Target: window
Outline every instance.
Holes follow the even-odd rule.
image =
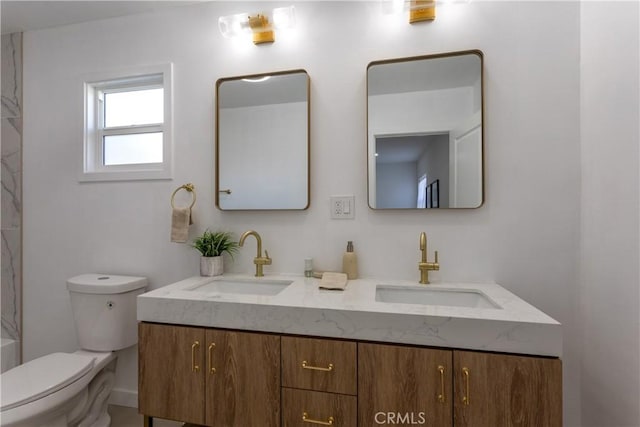
[[[172,108],[171,95],[172,81],[171,64],[163,66],[148,67],[123,73],[109,73],[84,79],[84,151],[81,181],[96,181],[154,179],[170,179],[172,171]]]
[[[427,183],[426,185],[427,179],[426,175],[422,175],[418,181],[417,198],[417,208],[427,208]]]

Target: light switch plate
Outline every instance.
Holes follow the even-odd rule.
[[[355,207],[355,199],[353,195],[347,196],[330,196],[330,208],[331,210],[330,215],[331,219],[354,219]]]

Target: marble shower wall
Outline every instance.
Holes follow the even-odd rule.
[[[19,341],[21,337],[21,314],[22,276],[21,271],[22,231],[22,38],[22,33],[1,35],[1,72],[2,76],[1,97],[1,205],[1,235],[2,239],[1,262],[1,336]]]

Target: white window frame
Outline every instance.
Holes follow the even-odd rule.
[[[83,145],[82,166],[78,181],[111,181],[173,179],[173,142],[172,127],[173,123],[172,82],[172,64],[156,65],[131,69],[92,74],[83,78]],[[103,99],[105,93],[153,88],[163,88],[164,118],[161,124],[127,126],[104,128]],[[110,165],[104,165],[103,136],[143,133],[163,132],[163,162],[155,163]]]

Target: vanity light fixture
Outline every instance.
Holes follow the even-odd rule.
[[[413,23],[418,22],[435,20],[436,14],[436,4],[435,0],[411,0],[409,7],[409,23]]]
[[[412,24],[418,22],[435,20],[436,16],[436,4],[445,5],[451,3],[468,3],[472,0],[381,0],[381,9],[384,14],[399,14],[408,11],[408,21]]]
[[[270,14],[262,13],[257,13],[253,15],[245,13],[219,17],[218,23],[220,31],[224,37],[229,38],[240,36],[244,34],[252,34],[253,44],[271,43],[275,41],[275,30],[287,28],[292,28],[295,24],[294,6],[274,8]]]
[[[384,14],[393,15],[397,15],[408,12],[408,19],[409,23],[434,20],[435,18],[436,0],[381,0],[381,9]]]

